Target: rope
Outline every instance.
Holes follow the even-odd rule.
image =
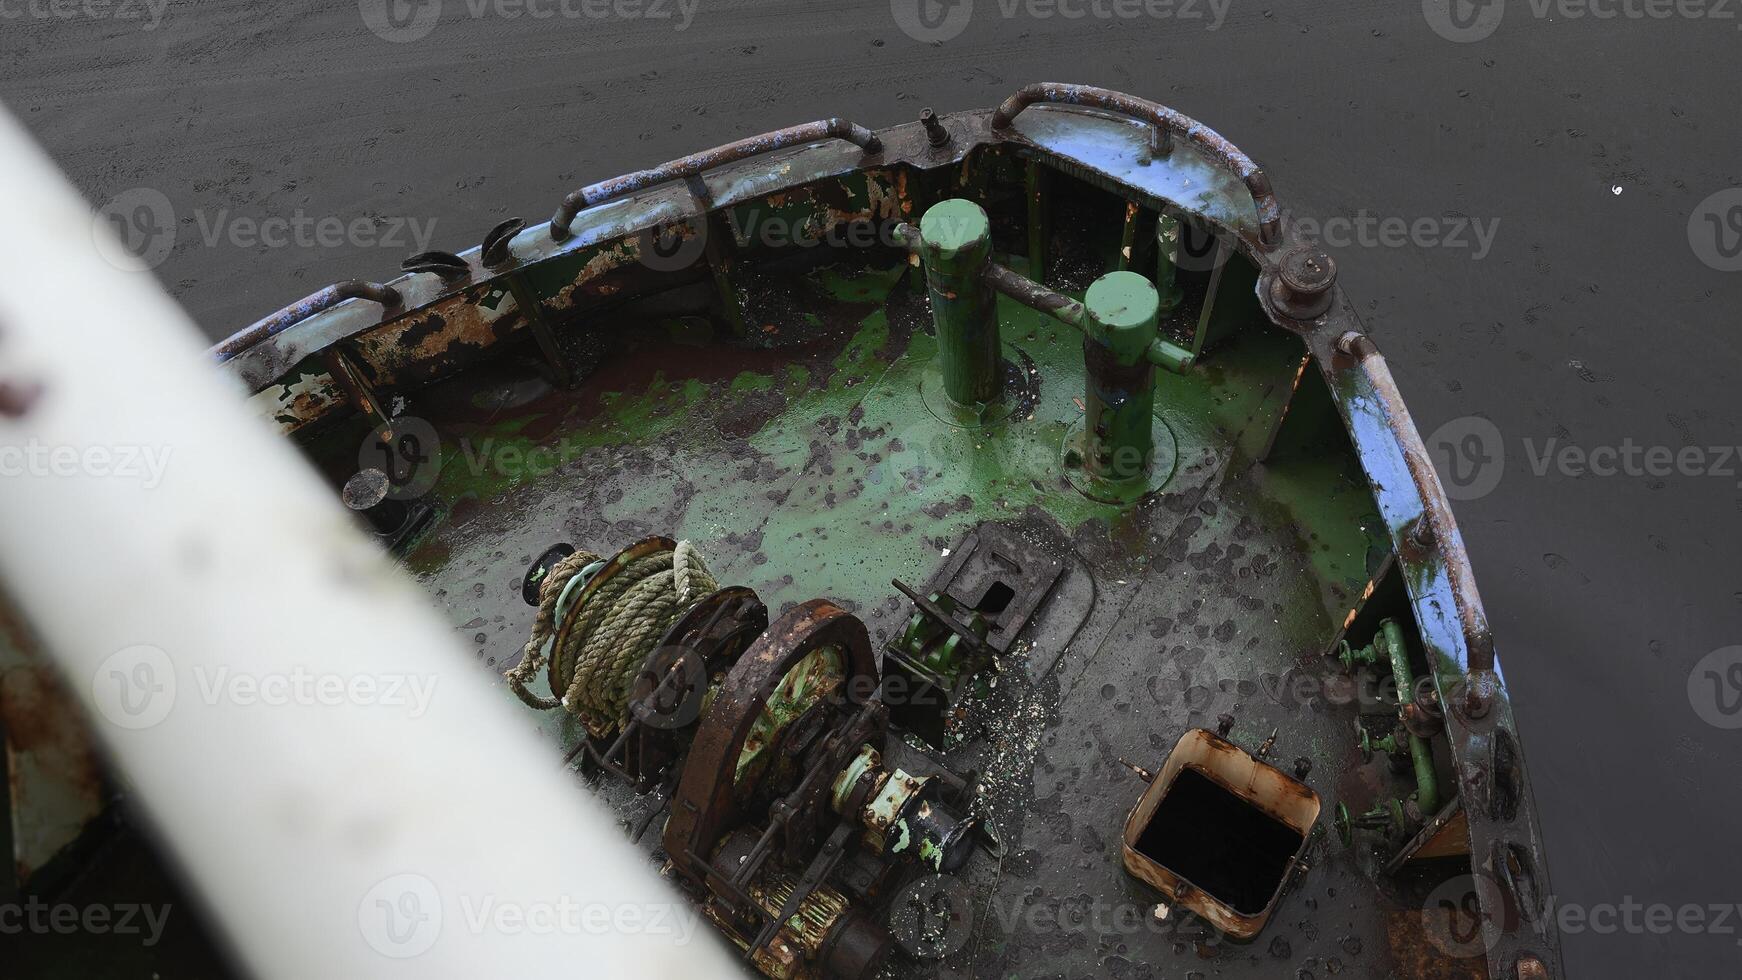
[[[719,586],[690,542],[682,541],[671,551],[662,551],[630,562],[593,590],[573,616],[570,628],[557,636],[556,602],[570,579],[599,558],[579,552],[557,564],[540,588],[540,608],[521,661],[508,675],[511,687],[525,703],[541,710],[561,706],[595,727],[626,722],[628,695],[636,674],[661,638],[679,618]],[[553,692],[562,691],[562,698],[542,697],[527,689],[527,683],[546,664],[546,643],[550,644],[554,678]]]
[[[530,638],[525,645],[521,661],[506,674],[511,688],[522,701],[531,707],[547,710],[559,706],[557,699],[541,697],[525,686],[545,664],[544,646],[554,630],[557,601],[569,581],[586,567],[600,560],[599,556],[583,550],[578,550],[555,564],[541,583],[539,591],[540,600]]]

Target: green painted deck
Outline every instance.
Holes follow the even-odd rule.
[[[607,554],[649,533],[692,539],[723,583],[753,586],[773,611],[821,595],[863,616],[878,646],[900,628],[907,611],[889,579],[920,584],[965,533],[985,521],[1008,521],[1068,563],[1066,575],[953,738],[945,762],[982,773],[981,811],[1006,844],[1005,857],[976,856],[965,879],[982,905],[969,946],[940,965],[902,965],[902,975],[1277,976],[1286,968],[1379,977],[1389,972],[1382,898],[1368,873],[1327,829],[1330,808],[1398,790],[1382,761],[1361,765],[1349,706],[1327,703],[1338,670],[1321,656],[1388,548],[1369,492],[1347,450],[1292,454],[1287,463],[1256,464],[1304,361],[1299,340],[1260,321],[1247,325],[1185,376],[1158,371],[1157,414],[1174,448],[1158,455],[1174,472],[1157,494],[1130,509],[1088,501],[1064,479],[1060,447],[1082,410],[1082,338],[1070,328],[1001,298],[1005,355],[1029,397],[1004,419],[982,429],[959,428],[930,411],[923,393],[938,367],[919,273],[893,257],[887,266],[822,268],[757,283],[764,306],[805,312],[751,325],[754,344],[720,344],[701,320],[622,317],[597,324],[613,347],[578,390],[552,390],[531,359],[501,362],[419,392],[405,409],[441,434],[437,521],[404,560],[487,667],[498,672],[517,659],[534,614],[519,598],[519,580],[533,557],[558,540]],[[1150,920],[1159,895],[1123,872],[1119,842],[1124,818],[1144,787],[1120,759],[1155,770],[1181,734],[1226,712],[1237,718],[1232,738],[1252,750],[1275,728],[1277,765],[1305,756],[1325,807],[1306,883],[1288,893],[1256,944],[1237,946],[1200,924]],[[355,469],[364,423],[329,430],[309,450],[337,479]],[[574,719],[526,713],[567,749],[581,736]],[[611,784],[597,788],[629,820],[645,804]]]

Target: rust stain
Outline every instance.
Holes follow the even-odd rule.
[[[1480,956],[1453,958],[1445,956],[1430,936],[1435,935],[1429,931],[1429,912],[1420,908],[1402,911],[1386,910],[1384,928],[1395,975],[1412,977],[1418,980],[1488,980],[1485,957]],[[1447,927],[1441,923],[1437,928],[1442,935]]]
[[[39,666],[16,666],[0,674],[0,724],[4,727],[10,752],[53,755],[54,770],[63,774],[81,795],[96,796],[100,787],[99,769],[82,716],[50,670]],[[14,766],[11,773],[14,808],[24,808],[25,789],[20,782],[20,774]]]

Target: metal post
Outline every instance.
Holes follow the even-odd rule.
[[[704,252],[722,309],[722,313],[734,337],[745,340],[749,335],[749,328],[745,317],[744,302],[734,275],[736,243],[729,224],[722,214],[713,214],[702,219],[703,223],[697,234],[705,235]]]
[[[1046,228],[1045,173],[1038,160],[1028,160],[1025,167],[1024,186],[1027,203],[1027,245],[1028,271],[1033,280],[1043,284],[1046,280],[1045,270],[1046,256],[1045,246]]]
[[[505,277],[510,293],[547,363],[557,375],[558,384],[566,388],[575,386],[576,379],[552,327],[544,315],[541,301],[526,279],[522,270],[516,269]]]
[[[1084,344],[1086,374],[1084,468],[1096,478],[1115,481],[1144,479],[1147,474],[1153,451],[1153,421],[1155,366],[1146,355],[1156,334],[1160,303],[1155,287],[1143,276],[1131,271],[1116,271],[1103,276],[1091,284],[1084,301],[1089,329]]]
[[[1001,393],[1002,375],[999,364],[1000,338],[995,295],[985,276],[991,257],[990,222],[984,210],[972,201],[951,198],[928,209],[920,221],[921,253],[925,268],[946,394],[953,402],[966,406],[995,402]]]
[[[1177,309],[1183,299],[1183,290],[1177,285],[1177,265],[1180,242],[1180,224],[1178,219],[1163,212],[1158,217],[1156,228],[1156,243],[1157,261],[1155,286],[1159,294],[1161,314],[1166,315]]]
[[[1134,251],[1136,247],[1137,231],[1141,210],[1136,202],[1126,202],[1120,245],[1114,266],[1116,271],[1123,271],[1131,268]]]

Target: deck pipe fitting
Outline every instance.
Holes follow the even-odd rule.
[[[1389,734],[1382,737],[1375,737],[1364,727],[1357,725],[1358,735],[1363,762],[1371,762],[1375,752],[1389,756],[1399,754],[1399,748],[1395,734]]]
[[[978,204],[964,199],[949,199],[930,207],[919,221],[920,251],[925,270],[946,395],[959,406],[980,406],[999,400],[1003,377],[999,362],[1000,336],[994,291],[986,278],[992,252],[990,219]]]
[[[1181,225],[1177,218],[1164,213],[1158,216],[1156,227],[1156,266],[1155,285],[1160,298],[1160,311],[1162,315],[1169,315],[1178,309],[1184,298],[1183,291],[1177,283],[1178,253],[1180,246]]]
[[[1156,335],[1160,309],[1159,293],[1147,278],[1132,271],[1116,271],[1100,277],[1089,287],[1084,300],[1087,327],[1083,344],[1086,386],[1083,456],[1085,470],[1096,478],[1118,482],[1146,478],[1153,453],[1153,415],[1155,395],[1155,365],[1147,355]]]
[[[1339,836],[1345,847],[1353,847],[1353,834],[1356,829],[1379,832],[1394,837],[1407,833],[1412,823],[1419,815],[1412,813],[1404,801],[1393,798],[1376,802],[1372,808],[1360,814],[1353,814],[1344,802],[1337,805],[1333,820]]]
[[[1398,690],[1400,722],[1403,716],[1402,706],[1411,702],[1414,682],[1402,629],[1393,619],[1381,620],[1379,631],[1370,646],[1354,649],[1346,640],[1341,644],[1340,657],[1348,670],[1364,664],[1377,666],[1387,662]],[[1438,811],[1438,791],[1431,746],[1427,740],[1406,728],[1393,736],[1406,734],[1417,786],[1415,802],[1422,814],[1430,816]]]

